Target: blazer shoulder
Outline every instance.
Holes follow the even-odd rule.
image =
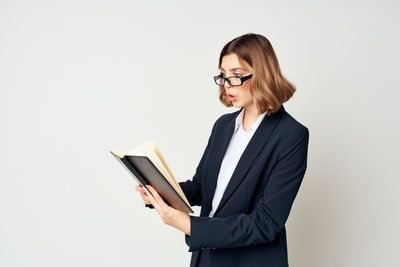
[[[223,114],[218,117],[214,124],[214,126],[219,127],[226,124],[230,122],[239,114],[241,110],[240,110],[232,112]]]
[[[296,120],[291,114],[286,111],[284,111],[281,120],[279,124],[279,132],[283,135],[288,137],[289,136],[300,138],[304,136],[308,137],[309,133],[308,127]]]

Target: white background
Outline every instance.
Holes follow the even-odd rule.
[[[146,208],[135,190],[136,183],[110,154],[109,149],[127,151],[147,141],[156,141],[178,181],[191,180],[203,152],[213,124],[220,115],[238,110],[224,107],[218,100],[217,88],[211,77],[217,73],[218,56],[224,44],[237,36],[250,32],[262,34],[270,40],[277,54],[283,74],[297,87],[296,93],[285,105],[286,110],[310,130],[308,168],[287,224],[289,263],[297,267],[400,266],[398,257],[400,184],[398,171],[399,151],[399,67],[399,3],[395,1],[96,1],[2,1],[0,8],[0,266],[13,266],[189,266],[190,257],[183,233],[163,223],[155,211]]]

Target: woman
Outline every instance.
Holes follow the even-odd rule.
[[[218,267],[263,266],[279,267],[288,266],[287,247],[285,224],[306,170],[309,133],[308,128],[296,121],[283,107],[283,103],[290,99],[295,91],[295,87],[282,76],[276,55],[268,39],[258,34],[245,34],[234,39],[225,45],[220,54],[218,67],[221,73],[213,78],[219,87],[219,99],[227,107],[233,106],[241,110],[222,115],[214,124],[208,143],[192,180],[179,183],[191,205],[201,205],[201,217],[193,216],[168,206],[150,185],[149,189],[153,196],[139,186],[136,187],[147,207],[155,208],[165,223],[180,230],[185,233],[185,241],[192,253],[191,267],[214,266]]]

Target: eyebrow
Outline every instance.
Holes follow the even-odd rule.
[[[233,68],[229,70],[231,71],[240,70],[244,70],[244,71],[246,70],[240,67],[236,67],[238,68]],[[221,70],[224,71],[226,71],[222,68],[221,66]]]

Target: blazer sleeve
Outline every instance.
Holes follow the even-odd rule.
[[[249,214],[242,213],[223,218],[217,217],[202,217],[190,216],[191,232],[190,236],[185,233],[185,241],[189,248],[189,252],[195,251],[201,248],[211,249],[240,247],[271,242],[281,232],[288,217],[293,202],[298,191],[307,167],[307,160],[309,132],[305,126],[301,131],[293,131],[291,138],[288,139],[288,146],[280,153],[277,161],[270,175],[268,183],[263,192],[263,194],[254,210]]]
[[[203,166],[206,158],[207,158],[210,148],[211,145],[215,135],[215,130],[217,123],[218,122],[215,122],[212,129],[210,137],[209,137],[207,145],[205,149],[198,165],[196,169],[195,175],[193,176],[192,180],[188,180],[184,182],[179,182],[179,184],[181,188],[189,202],[191,206],[200,206],[202,202],[201,182],[202,172]]]
[[[196,169],[195,175],[193,176],[192,180],[188,180],[184,182],[179,182],[180,186],[191,206],[201,205],[202,198],[201,189],[201,181],[202,169],[204,162],[207,157],[213,139],[215,135],[215,130],[218,120],[214,124],[206,147],[201,158],[199,163]],[[153,204],[145,204],[145,207],[149,208],[154,209]]]

